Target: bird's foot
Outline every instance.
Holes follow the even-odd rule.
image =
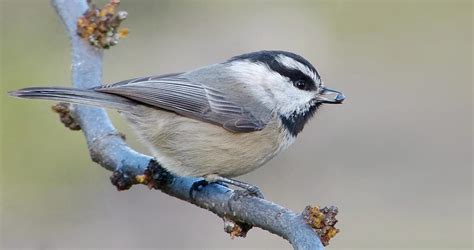
[[[264,198],[263,194],[257,186],[251,186],[247,189],[239,190],[234,190],[234,193],[238,196],[249,196],[256,197],[261,199],[265,199]]]
[[[207,175],[203,178],[209,183],[216,182],[222,184],[226,184],[241,188],[244,190],[235,190],[234,192],[238,193],[239,195],[250,196],[258,197],[259,198],[264,199],[263,193],[262,193],[258,187],[244,182],[233,179],[223,177],[218,175],[212,174],[211,175]]]

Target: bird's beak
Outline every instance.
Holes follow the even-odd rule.
[[[323,88],[320,92],[316,98],[316,101],[319,103],[337,104],[341,104],[344,101],[345,97],[343,93],[331,89],[325,88]]]

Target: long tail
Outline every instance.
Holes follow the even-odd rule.
[[[21,98],[54,100],[64,102],[94,106],[116,109],[126,111],[137,105],[137,102],[123,97],[111,94],[98,92],[92,89],[81,89],[61,87],[31,87],[9,92],[9,95]]]

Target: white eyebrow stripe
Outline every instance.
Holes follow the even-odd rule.
[[[319,85],[321,81],[315,72],[305,65],[297,61],[290,57],[283,55],[280,54],[276,59],[278,62],[287,67],[290,68],[299,70],[311,78],[315,81],[315,83]]]

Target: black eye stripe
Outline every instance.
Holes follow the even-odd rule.
[[[305,83],[305,87],[304,90],[310,91],[315,90],[317,89],[314,80],[310,77],[299,70],[291,68],[289,68],[279,62],[275,60],[274,60],[266,64],[270,67],[269,68],[283,76],[289,78],[293,85],[299,81],[303,81]]]
[[[308,91],[313,91],[317,89],[317,87],[313,79],[309,76],[297,69],[289,68],[281,63],[277,60],[280,55],[286,56],[293,59],[298,62],[306,66],[315,73],[316,77],[319,78],[319,74],[316,70],[310,63],[300,56],[289,52],[281,51],[260,51],[233,57],[229,62],[240,60],[248,60],[252,62],[265,64],[272,70],[278,73],[284,77],[288,77],[294,86],[297,81],[304,81],[306,86],[302,89]]]

